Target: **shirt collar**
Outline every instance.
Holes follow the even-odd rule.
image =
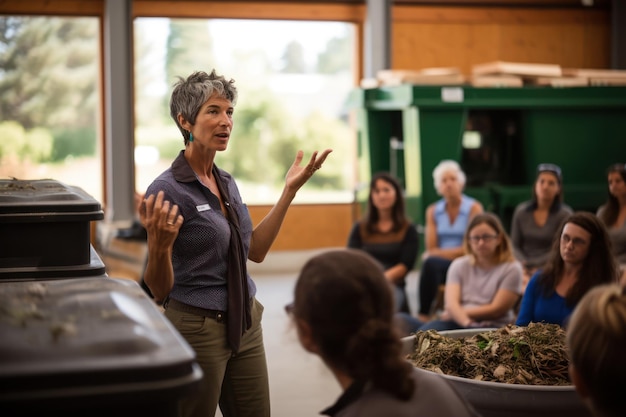
[[[173,175],[176,181],[181,182],[192,182],[197,180],[196,176],[193,170],[184,156],[184,150],[181,150],[179,154],[176,158],[172,163],[171,168]]]
[[[334,416],[360,398],[366,386],[366,381],[355,381],[348,387],[333,405],[320,412],[321,416],[322,415]]]

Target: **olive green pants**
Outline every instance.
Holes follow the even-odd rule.
[[[270,407],[268,374],[261,323],[263,307],[255,298],[251,310],[252,320],[251,328],[243,335],[239,352],[234,355],[226,342],[226,323],[213,319],[182,312],[170,308],[164,313],[195,351],[196,359],[204,374],[198,390],[180,400],[180,417],[214,417],[218,403],[224,417],[270,417]]]

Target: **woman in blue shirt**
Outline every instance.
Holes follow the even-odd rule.
[[[523,296],[516,324],[520,326],[525,326],[532,322],[543,322],[557,324],[564,326],[579,300],[594,286],[602,284],[616,282],[618,277],[618,270],[616,262],[611,252],[611,244],[605,227],[594,214],[586,212],[576,212],[568,217],[560,229],[554,240],[550,257],[543,270],[534,274],[529,283]]]
[[[466,178],[458,163],[452,160],[442,160],[433,171],[434,186],[437,193],[443,198],[428,206],[426,213],[425,242],[426,250],[422,256],[423,264],[420,272],[419,285],[419,307],[418,316],[420,320],[425,322],[430,320],[431,307],[436,297],[439,286],[445,283],[447,270],[453,260],[463,255],[463,238],[470,219],[477,214],[483,211],[481,203],[462,193]]]

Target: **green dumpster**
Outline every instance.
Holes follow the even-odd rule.
[[[467,86],[401,86],[352,90],[347,104],[356,113],[358,146],[359,181],[366,184],[374,172],[385,170],[397,175],[405,187],[409,214],[416,223],[423,224],[426,206],[438,198],[433,186],[432,170],[443,159],[453,159],[460,163],[467,176],[466,193],[480,200],[487,210],[498,213],[508,230],[514,208],[519,202],[530,199],[537,164],[547,162],[559,164],[563,171],[565,201],[576,210],[595,211],[606,199],[606,168],[613,163],[626,161],[626,87],[586,87],[564,88],[542,87],[500,88],[478,88]],[[366,201],[366,189],[357,194],[358,201]]]

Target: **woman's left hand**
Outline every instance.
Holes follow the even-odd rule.
[[[320,155],[316,150],[312,155],[308,163],[304,166],[300,166],[304,155],[303,151],[298,151],[295,160],[286,175],[286,186],[295,192],[310,179],[317,170],[321,168],[328,155],[332,152],[332,149],[326,149]]]

